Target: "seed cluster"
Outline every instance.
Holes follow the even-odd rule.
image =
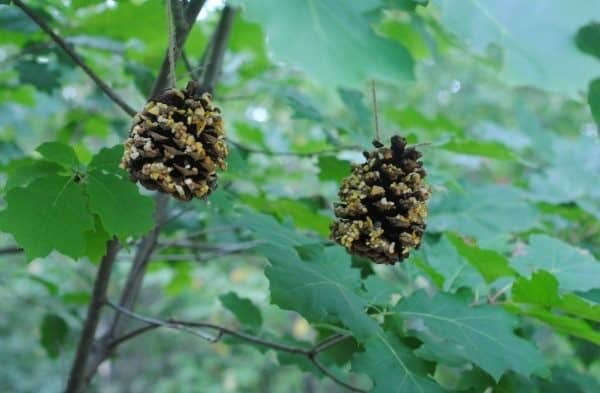
[[[217,185],[216,168],[226,169],[226,159],[228,152],[225,141],[223,120],[219,108],[213,105],[210,93],[199,94],[197,84],[190,81],[184,90],[168,89],[148,101],[142,110],[135,116],[128,138],[125,143],[125,152],[120,166],[127,170],[132,181],[138,181],[146,188],[170,194],[181,200],[188,201],[194,197],[205,198]]]
[[[421,154],[413,147],[406,147],[406,139],[395,135],[391,140],[391,148],[386,147],[378,141],[374,141],[375,150],[364,153],[366,164],[354,165],[350,175],[343,180],[338,195],[341,201],[335,204],[335,213],[337,220],[331,225],[331,238],[348,249],[350,253],[369,258],[377,263],[393,264],[406,258],[412,249],[418,249],[426,226],[427,208],[426,202],[430,195],[429,188],[424,184],[425,171],[420,160]]]

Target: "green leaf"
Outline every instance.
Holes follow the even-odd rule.
[[[219,296],[219,299],[225,308],[234,314],[240,323],[253,329],[259,329],[262,323],[262,316],[259,308],[248,299],[239,297],[235,292],[227,292],[229,293]]]
[[[94,263],[98,263],[106,253],[107,242],[109,241],[111,237],[106,231],[102,225],[99,217],[96,214],[94,217],[95,225],[95,229],[90,231],[85,231],[86,245],[86,250],[85,255]]]
[[[300,201],[288,198],[279,199],[267,202],[272,210],[279,218],[284,219],[290,216],[296,227],[304,229],[311,229],[323,236],[328,236],[330,223],[330,218],[327,217],[321,214],[315,209]]]
[[[59,286],[53,282],[50,281],[40,276],[30,274],[26,277],[33,281],[38,283],[45,287],[49,294],[53,295],[54,296],[58,294],[59,292]]]
[[[476,292],[480,292],[485,284],[482,274],[468,262],[466,258],[461,255],[453,244],[449,241],[447,236],[443,236],[438,241],[434,243],[428,238],[424,244],[423,251],[427,264],[443,277],[443,290],[446,292],[454,292],[462,287],[473,288]]]
[[[257,239],[264,241],[266,243],[284,247],[294,247],[309,244],[318,243],[318,240],[309,238],[295,231],[291,228],[281,224],[272,216],[253,212],[246,208],[237,220],[237,224],[252,231]]]
[[[365,133],[372,135],[373,129],[373,112],[364,104],[364,94],[359,90],[354,89],[340,88],[338,91],[339,95],[356,124],[364,134]]]
[[[600,182],[600,145],[595,137],[580,136],[576,139],[555,137],[550,139],[551,149],[547,148],[548,142],[543,143],[544,150],[550,154],[548,158],[552,162],[539,173],[534,173],[529,180],[529,186],[531,190],[530,197],[536,200],[555,204],[569,202],[574,202],[581,208],[598,219],[600,219],[600,188],[594,186]]]
[[[121,176],[125,176],[125,171],[119,167],[124,151],[123,145],[119,144],[109,148],[103,148],[94,156],[88,166],[88,171],[100,171]]]
[[[600,60],[600,22],[594,21],[584,26],[579,29],[575,38],[576,43],[578,48],[582,51],[588,54],[596,57]]]
[[[379,37],[370,29],[368,19],[361,13],[369,8],[362,2],[327,0],[309,0],[286,2],[275,0],[257,1],[246,2],[245,15],[248,19],[260,23],[269,39],[268,43],[276,58],[300,67],[316,79],[330,86],[360,87],[366,79],[376,78],[395,83],[413,78],[413,60],[403,46]],[[298,32],[294,39],[290,40],[289,31]],[[352,59],[341,64],[339,59]]]
[[[320,169],[319,175],[319,179],[322,181],[333,180],[339,182],[350,174],[351,168],[350,162],[336,158],[335,156],[320,156],[318,159],[318,165]]]
[[[49,357],[54,358],[58,357],[62,351],[65,345],[69,329],[67,324],[63,318],[55,314],[46,314],[43,319],[40,328],[41,333],[40,340],[41,345],[44,347]]]
[[[538,306],[514,305],[506,305],[505,307],[513,312],[531,317],[539,320],[549,325],[555,330],[566,335],[570,335],[578,337],[599,345],[600,345],[600,333],[583,320],[563,315],[558,315],[553,312]]]
[[[413,355],[409,348],[402,344],[395,336],[380,334],[372,338],[365,343],[365,351],[356,355],[352,361],[352,369],[357,372],[366,373],[371,379],[374,385],[372,393],[443,393],[443,389],[427,376],[427,369],[425,363]]]
[[[285,309],[297,311],[311,322],[335,322],[336,318],[352,330],[359,339],[364,339],[377,329],[377,324],[366,313],[367,302],[357,294],[360,288],[360,270],[350,268],[350,256],[340,247],[328,247],[317,258],[309,260],[301,260],[295,251],[274,245],[269,247],[270,251],[269,261],[271,265],[266,269],[265,273],[270,282],[271,302]]]
[[[529,245],[522,255],[513,258],[513,265],[521,274],[529,277],[537,270],[542,269],[552,274],[558,279],[561,290],[586,291],[596,288],[600,288],[600,264],[588,251],[574,247],[555,238],[545,235],[532,235],[529,239]]]
[[[77,258],[85,255],[86,247],[85,232],[94,228],[93,218],[87,207],[87,199],[81,186],[74,182],[73,178],[53,175],[37,179],[27,186],[13,189],[6,194],[7,208],[0,213],[0,229],[13,235],[20,246],[24,248],[26,256],[30,260],[48,255],[52,250],[56,250],[66,255]]]
[[[192,269],[191,265],[186,263],[182,264],[180,263],[173,266],[175,273],[171,278],[168,284],[164,288],[166,294],[172,296],[176,296],[182,293],[187,289],[191,288],[193,284]]]
[[[144,234],[151,230],[154,224],[153,218],[154,204],[151,198],[140,195],[137,186],[128,180],[97,170],[92,170],[87,173],[86,188],[89,198],[89,207],[91,211],[99,216],[103,226],[109,234],[114,235],[123,240],[129,236],[140,235]]]
[[[371,275],[362,281],[366,291],[365,297],[370,304],[375,304],[385,306],[389,305],[392,295],[401,291],[393,286],[393,282],[384,280],[379,277],[375,275]]]
[[[563,312],[585,319],[597,322],[600,322],[600,304],[593,304],[582,298],[572,293],[565,293],[562,297],[558,306]]]
[[[466,358],[487,372],[497,381],[506,371],[511,370],[525,376],[546,370],[542,356],[532,344],[513,334],[518,321],[514,317],[498,307],[487,305],[475,307],[470,307],[466,301],[456,296],[442,293],[430,297],[423,291],[419,291],[399,303],[395,309],[402,317],[422,324],[433,336],[444,337],[462,347]]]
[[[35,160],[28,158],[11,161],[4,170],[8,177],[4,189],[5,193],[17,187],[29,185],[34,180],[43,177],[57,174],[64,169],[57,164],[46,161],[39,160]]]
[[[75,152],[71,146],[58,142],[48,142],[41,145],[36,149],[45,159],[49,161],[60,165],[68,169],[76,168],[79,164],[79,160]]]
[[[543,89],[575,95],[591,78],[597,75],[598,65],[596,60],[578,51],[571,39],[579,27],[598,16],[598,8],[596,0],[578,0],[576,5],[569,3],[554,4],[545,0],[531,0],[524,2],[517,0],[507,0],[500,2],[490,0],[468,1],[436,0],[431,2],[439,6],[442,25],[472,46],[475,51],[482,52],[491,44],[497,44],[504,49],[503,58],[502,76],[509,82],[516,85],[532,85]]]
[[[454,231],[475,238],[481,246],[490,246],[501,240],[507,240],[510,233],[525,231],[534,226],[538,220],[538,212],[531,204],[527,203],[526,195],[514,187],[488,184],[480,187],[469,185],[460,190],[452,190],[446,194],[434,193],[430,205],[430,217],[428,223],[428,229],[438,232],[447,231]]]
[[[488,283],[490,283],[501,277],[511,277],[516,275],[516,271],[511,268],[508,259],[499,253],[492,250],[482,249],[476,246],[468,245],[461,237],[451,233],[447,233],[446,235],[459,254],[463,256],[469,263],[475,267]]]
[[[48,63],[41,63],[34,60],[21,60],[16,64],[15,69],[18,73],[20,82],[30,84],[34,86],[39,90],[49,93],[61,86],[60,85],[60,81],[61,73],[55,65]]]
[[[518,277],[512,288],[513,301],[534,304],[550,307],[557,305],[559,302],[559,297],[558,292],[559,284],[556,278],[551,274],[543,270],[537,270],[532,275],[530,281],[523,277]]]
[[[589,393],[595,393],[600,391],[600,381],[592,375],[592,373],[584,371],[580,371],[574,367],[555,367],[551,369],[552,374],[552,378],[548,380],[539,380],[539,391],[546,393],[562,393],[566,392]]]
[[[89,304],[91,300],[91,296],[89,292],[81,291],[71,292],[65,293],[60,297],[63,303],[67,305],[80,306],[85,306]]]
[[[443,149],[466,155],[472,155],[486,157],[501,160],[515,160],[515,155],[512,149],[499,142],[490,142],[471,140],[452,140],[440,146]]]
[[[306,119],[318,122],[322,122],[325,118],[324,114],[318,109],[316,105],[310,97],[295,90],[289,89],[285,91],[285,98],[289,106],[294,112],[292,117],[296,119]]]
[[[151,91],[154,82],[156,78],[150,68],[144,65],[134,61],[130,61],[125,64],[125,69],[126,73],[133,77],[135,85],[138,90],[144,97],[148,96]]]
[[[588,90],[588,96],[587,94],[588,101],[592,115],[599,128],[600,126],[600,77],[590,82]]]

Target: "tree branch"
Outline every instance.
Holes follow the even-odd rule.
[[[181,12],[181,7],[175,7],[173,15],[174,19],[175,31],[174,61],[176,62],[180,55],[185,42],[198,15],[206,0],[193,0],[186,6],[185,15]],[[170,68],[168,52],[168,49],[167,49],[157,78],[153,86],[150,96],[153,97],[165,89],[167,82]],[[174,4],[178,4],[178,2],[174,2]]]
[[[211,342],[215,342],[224,336],[230,336],[257,345],[279,351],[306,357],[320,371],[335,382],[351,391],[361,393],[366,391],[362,389],[355,387],[343,381],[328,369],[317,359],[317,355],[326,350],[349,338],[347,335],[335,334],[309,348],[305,348],[275,342],[242,332],[217,324],[205,322],[195,322],[172,319],[165,320],[144,316],[117,305],[107,300],[106,304],[122,314],[147,324],[147,325],[132,331],[112,341],[109,345],[113,349],[124,342],[129,340],[145,332],[161,327],[182,331],[202,338]],[[209,329],[216,332],[215,337],[208,338],[189,328]]]
[[[25,13],[45,32],[49,35],[56,44],[60,46],[73,61],[89,76],[104,93],[124,111],[131,116],[136,115],[136,110],[131,107],[100,78],[68,44],[64,39],[54,32],[50,26],[32,9],[26,5],[20,0],[13,0],[13,3]]]
[[[159,233],[167,219],[167,207],[170,195],[157,193],[156,198],[155,227],[147,236],[143,238],[138,247],[121,297],[119,306],[126,309],[132,309],[141,288],[148,263],[156,247]],[[96,341],[95,350],[88,362],[86,370],[86,381],[91,380],[98,366],[103,361],[112,353],[109,343],[121,335],[125,327],[125,321],[120,313],[117,313],[114,318],[108,331]],[[205,0],[191,0],[186,7],[186,18],[187,24],[184,36],[176,39],[177,44],[176,51],[178,56],[189,32]],[[217,27],[215,34],[215,42],[219,42],[224,48],[220,51],[212,51],[209,57],[216,64],[220,64],[221,60],[212,57],[223,57],[229,32]],[[163,63],[159,77],[154,85],[152,95],[156,94],[167,87],[169,68],[168,53]],[[225,25],[231,27],[231,22],[222,22],[233,18],[233,12],[228,6],[229,12],[222,11],[220,26]],[[201,80],[202,85],[214,86],[216,80]],[[181,32],[181,26],[175,30]],[[212,77],[217,78],[217,72]]]
[[[106,255],[101,260],[95,280],[92,295],[92,299],[88,309],[86,319],[82,330],[66,388],[66,393],[77,393],[83,390],[84,372],[86,364],[92,345],[100,316],[102,306],[106,297],[106,293],[111,273],[119,248],[119,243],[115,238],[108,242]]]
[[[206,64],[203,63],[202,74],[200,80],[200,87],[202,91],[213,92],[220,73],[223,60],[235,14],[235,9],[229,6],[225,6],[215,32],[212,38],[209,46],[210,50],[206,57]]]

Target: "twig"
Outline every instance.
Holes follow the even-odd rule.
[[[350,336],[342,334],[334,334],[315,345],[311,350],[311,354],[315,355],[320,352],[324,351],[333,346],[334,346],[340,342],[345,340],[349,338]]]
[[[167,78],[169,87],[175,88],[176,82],[175,70],[176,64],[175,55],[176,39],[174,13],[178,11],[178,17],[181,18],[181,14],[182,3],[175,0],[166,0],[166,12],[168,23],[168,47],[167,51],[168,55],[169,69]],[[186,27],[183,25],[182,29]]]
[[[228,143],[245,152],[265,155],[268,156],[285,156],[308,157],[321,156],[325,155],[329,155],[337,153],[344,151],[361,150],[359,146],[341,146],[336,148],[326,149],[318,151],[308,152],[291,152],[273,151],[249,147],[236,141],[227,138]]]
[[[49,25],[28,6],[24,4],[21,0],[13,0],[13,3],[29,16],[39,27],[49,35],[56,44],[60,46],[73,61],[96,83],[99,88],[105,92],[110,98],[114,102],[124,111],[131,116],[136,115],[136,110],[131,107],[100,78],[84,61],[68,44],[64,39],[55,33]]]
[[[69,376],[69,378],[65,392],[70,393],[77,393],[83,390],[84,372],[87,361],[93,342],[96,329],[99,321],[101,309],[105,297],[111,272],[119,249],[119,245],[117,239],[113,239],[108,242],[106,255],[101,260],[95,280],[92,294],[92,298],[80,337],[75,356]]]
[[[0,249],[0,255],[6,255],[19,254],[23,252],[25,250],[24,249],[18,246],[10,246]]]
[[[335,382],[353,392],[367,392],[364,390],[353,386],[347,383],[342,380],[329,370],[317,359],[318,354],[349,338],[350,336],[338,334],[333,335],[309,348],[304,348],[271,341],[217,324],[206,322],[194,322],[175,319],[163,320],[138,314],[132,311],[119,306],[107,300],[106,304],[119,312],[132,318],[148,324],[148,325],[134,330],[116,339],[109,344],[111,348],[115,348],[120,344],[141,334],[159,327],[163,327],[198,335],[198,332],[189,329],[192,328],[206,329],[216,331],[216,336],[210,341],[215,342],[223,336],[230,336],[257,345],[283,352],[304,356],[320,371]],[[206,337],[200,336],[202,338],[206,339]]]
[[[193,0],[186,6],[185,14],[182,18],[182,13],[177,11],[177,7],[175,7],[173,14],[175,29],[175,45],[173,53],[174,63],[179,58],[180,54],[198,14],[205,2],[205,0]],[[157,78],[151,92],[150,96],[154,97],[167,86],[168,77],[170,70],[170,65],[168,52],[168,48],[167,50]]]
[[[319,362],[315,357],[309,358],[309,359],[314,366],[319,369],[322,373],[341,386],[342,386],[351,391],[356,392],[362,393],[367,391],[360,388],[355,387],[343,381],[339,378],[333,373]]]
[[[229,6],[225,6],[210,45],[210,53],[206,59],[200,80],[200,88],[202,91],[213,92],[217,80],[221,71],[221,67],[223,60],[235,14],[235,9]]]
[[[497,304],[498,302],[498,298],[504,294],[512,287],[513,283],[511,282],[506,285],[500,289],[495,293],[490,295],[488,295],[488,303],[491,304]]]
[[[380,139],[380,131],[379,126],[378,111],[376,93],[375,84],[374,80],[371,81],[372,99],[373,104],[374,122],[375,132],[376,136],[376,140],[379,141]]]
[[[181,55],[181,57],[184,63],[185,67],[187,71],[187,75],[196,81],[199,79],[199,74],[198,76],[197,71],[201,71],[202,67],[198,67],[194,68],[186,54],[186,52],[182,50]]]

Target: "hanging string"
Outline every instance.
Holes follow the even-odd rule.
[[[167,0],[166,3],[167,7],[168,29],[168,56],[169,66],[168,81],[169,87],[176,87],[175,58],[176,34],[173,13],[173,1],[177,0]]]
[[[378,111],[376,93],[375,85],[375,81],[373,80],[371,81],[372,99],[374,119],[375,136],[376,136],[375,140],[378,141],[380,140],[380,131],[379,126]]]

